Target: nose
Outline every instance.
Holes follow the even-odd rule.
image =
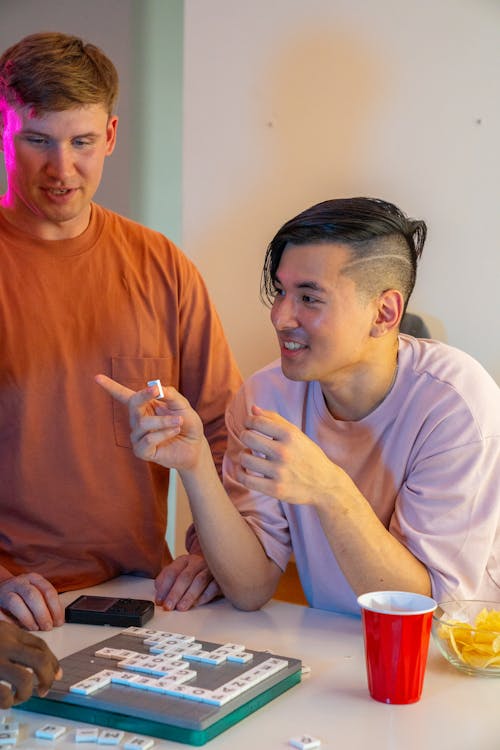
[[[73,156],[69,147],[64,144],[55,144],[50,150],[47,157],[46,172],[50,177],[63,183],[71,176],[74,170],[74,165]]]
[[[287,295],[275,297],[271,312],[271,320],[276,330],[280,331],[292,329],[299,327],[295,306],[293,299]]]

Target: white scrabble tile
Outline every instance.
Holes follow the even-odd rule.
[[[125,742],[123,746],[125,750],[149,750],[154,744],[154,740],[148,737],[133,736],[129,740]]]
[[[86,742],[97,742],[99,731],[98,727],[78,727],[75,731],[75,742],[79,743]]]
[[[231,662],[241,663],[243,664],[247,663],[253,659],[253,654],[249,652],[244,651],[240,652],[233,653],[228,655],[227,659]]]
[[[144,636],[143,631],[144,633],[144,628],[134,626],[130,626],[122,630],[121,633],[124,634],[137,637],[139,638],[143,638]]]
[[[221,664],[227,660],[227,654],[218,653],[217,650],[210,651],[202,650],[198,651],[187,654],[185,658],[189,658],[189,660],[194,661],[200,662],[213,665],[217,665]]]
[[[98,744],[115,745],[119,745],[123,738],[125,733],[119,730],[105,729],[100,732],[98,736]]]
[[[0,726],[2,732],[9,732],[19,734],[19,722],[11,719],[8,721],[4,721]]]
[[[7,745],[16,745],[18,738],[18,732],[0,731],[0,746]]]
[[[155,645],[162,642],[169,642],[175,645],[187,644],[195,641],[195,637],[174,632],[162,631],[154,631],[150,635],[145,637],[143,642],[147,645]]]
[[[95,656],[108,658],[114,660],[120,661],[125,659],[130,658],[140,657],[142,653],[124,649],[116,649],[105,647],[95,652]]]
[[[197,673],[193,670],[186,670],[170,677],[161,678],[157,680],[157,686],[161,691],[163,693],[169,695],[178,695],[183,696],[185,692],[185,688],[189,687],[186,683],[195,678]]]
[[[229,652],[233,653],[237,653],[244,652],[246,647],[245,646],[241,644],[229,643],[225,643],[216,650],[220,650],[223,649]]]
[[[147,381],[147,383],[148,387],[157,386],[159,392],[157,398],[162,399],[160,398],[164,398],[164,394],[161,382],[158,378],[153,380]]]
[[[212,691],[212,702],[218,706],[222,706],[240,695],[241,691],[236,688],[230,689],[224,689],[224,686]]]
[[[321,742],[319,739],[312,737],[308,735],[302,735],[304,736],[291,738],[289,742],[290,745],[301,750],[312,750],[321,746]]]
[[[258,684],[272,675],[284,668],[288,665],[288,661],[271,657],[258,665],[247,671],[225,684],[228,688],[237,687],[242,687],[241,692]]]
[[[213,691],[186,684],[182,684],[178,685],[175,685],[166,689],[166,694],[198,702],[208,702],[212,695]]]
[[[143,660],[129,659],[119,662],[118,661],[118,666],[130,671],[135,671],[147,674],[161,676],[167,675],[171,669],[171,662],[167,662],[165,659],[153,663],[148,659]]]
[[[215,692],[227,695],[230,695],[231,699],[240,695],[249,689],[250,685],[246,682],[241,681],[239,678],[234,678],[236,679],[231,680],[217,688]]]
[[[139,674],[136,673],[134,676],[129,679],[126,683],[129,687],[136,689],[146,690],[151,689],[155,686],[157,682],[157,678],[152,678],[145,675]]]
[[[138,676],[137,673],[125,671],[121,672],[118,672],[112,676],[112,683],[128,685],[130,681],[136,680]]]
[[[48,739],[55,739],[61,736],[67,731],[65,726],[48,723],[35,730],[35,736],[39,738]]]
[[[195,653],[199,652],[203,649],[202,644],[198,642],[193,640],[193,641],[185,644],[181,644],[184,653],[187,654]]]
[[[110,684],[114,673],[112,670],[101,670],[101,671],[69,687],[69,691],[74,693],[88,695]]]
[[[163,631],[158,631],[153,629],[131,626],[121,631],[124,634],[136,637],[143,639],[155,636],[160,636],[164,635]]]

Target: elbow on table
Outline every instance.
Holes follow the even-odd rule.
[[[236,589],[224,591],[226,597],[236,609],[243,611],[255,611],[261,609],[273,596],[276,586],[248,586],[242,585]]]

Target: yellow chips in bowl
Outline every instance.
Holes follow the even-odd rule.
[[[437,632],[439,638],[446,640],[460,661],[476,669],[500,669],[500,610],[483,608],[476,616],[472,624],[458,620],[449,620],[440,623]]]

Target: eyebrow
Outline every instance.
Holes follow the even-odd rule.
[[[327,294],[327,289],[322,286],[316,281],[303,281],[293,285],[298,289],[311,289],[311,290]],[[275,282],[282,286],[283,285],[277,274],[275,277]]]
[[[44,131],[39,131],[32,128],[28,127],[26,128],[22,128],[21,132],[26,135],[35,135],[42,136],[48,138],[54,137],[51,134]],[[94,131],[90,131],[85,133],[78,133],[71,136],[72,139],[77,138],[85,138],[94,137],[98,136],[98,133]]]

